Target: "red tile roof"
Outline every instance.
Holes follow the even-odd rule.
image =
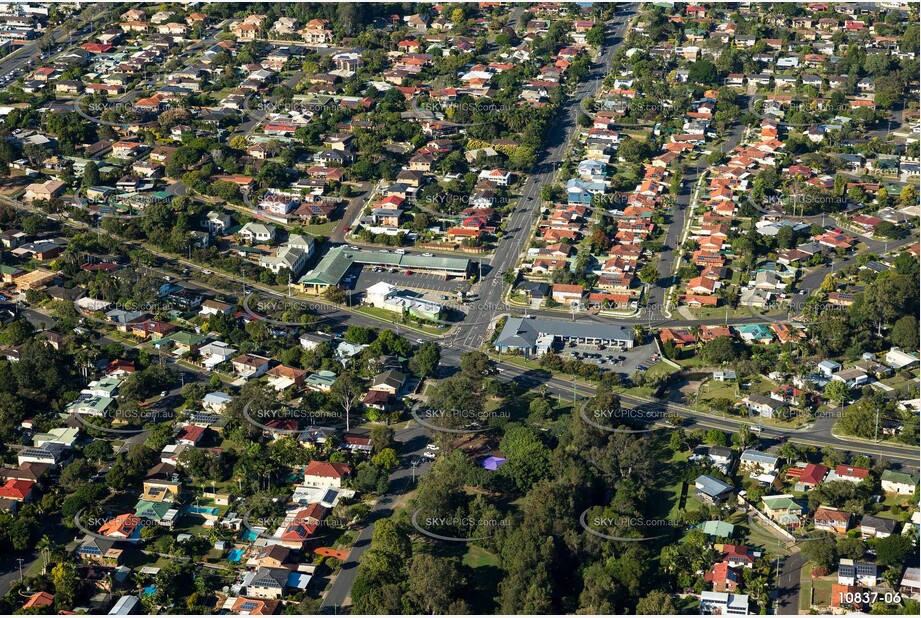
[[[351,467],[345,464],[340,463],[324,462],[314,460],[307,465],[304,472],[304,476],[315,476],[335,478],[340,479],[351,474]]]

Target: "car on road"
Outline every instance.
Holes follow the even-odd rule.
[[[422,339],[420,338],[415,341],[419,344],[425,343],[426,342]]]
[[[347,233],[349,232],[351,228],[350,226],[346,226],[344,229],[344,232]]]
[[[412,271],[410,270],[406,270],[404,274],[406,275],[404,276],[408,276],[412,275]]]
[[[167,396],[168,392],[169,391],[163,391],[160,393],[160,397],[162,398]]]
[[[647,369],[647,367],[643,365],[637,365],[636,369],[639,371],[646,371]]]
[[[213,272],[209,270],[201,270],[202,274],[206,275],[210,275],[214,273]]]
[[[423,253],[423,257],[434,257],[432,253]]]

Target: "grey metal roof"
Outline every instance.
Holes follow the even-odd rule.
[[[776,465],[778,459],[776,456],[772,455],[752,449],[748,449],[742,453],[741,460],[744,461],[752,461],[760,463],[771,464]]]
[[[303,276],[299,281],[305,283],[312,283],[316,282],[331,285],[337,285],[346,272],[353,264],[370,265],[383,265],[432,270],[443,270],[459,274],[467,273],[471,261],[465,258],[430,256],[352,250],[345,246],[341,246],[331,249],[314,269]]]
[[[541,335],[549,335],[567,338],[583,338],[633,342],[633,336],[632,331],[621,326],[613,325],[602,325],[595,323],[573,322],[535,318],[509,318],[495,343],[496,346],[509,347],[533,347]]]
[[[700,475],[695,481],[695,485],[699,490],[708,495],[714,497],[734,488],[730,485],[720,480],[708,475]]]

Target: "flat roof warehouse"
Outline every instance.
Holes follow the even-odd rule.
[[[363,265],[395,267],[442,275],[446,277],[467,277],[471,261],[465,258],[445,257],[429,257],[418,255],[375,252],[350,249],[344,245],[329,251],[315,268],[300,278],[298,285],[304,293],[320,294],[328,288],[340,284],[345,274],[353,264]]]

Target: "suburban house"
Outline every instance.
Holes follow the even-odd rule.
[[[340,463],[323,462],[314,460],[307,465],[304,471],[303,485],[311,487],[326,487],[341,488],[344,480],[350,476],[352,471],[350,466]]]
[[[267,372],[269,368],[270,359],[262,356],[246,353],[233,358],[231,362],[235,372],[245,379],[250,379],[259,377]]]
[[[779,459],[775,456],[752,449],[747,449],[741,454],[739,467],[740,471],[749,472],[754,472],[768,474],[777,470]]]
[[[720,480],[708,475],[700,475],[695,481],[695,494],[698,499],[707,504],[718,504],[726,501],[735,491],[734,487]]]
[[[822,530],[838,534],[845,534],[850,527],[852,517],[851,513],[829,507],[821,506],[816,511],[813,518],[815,529]]]

